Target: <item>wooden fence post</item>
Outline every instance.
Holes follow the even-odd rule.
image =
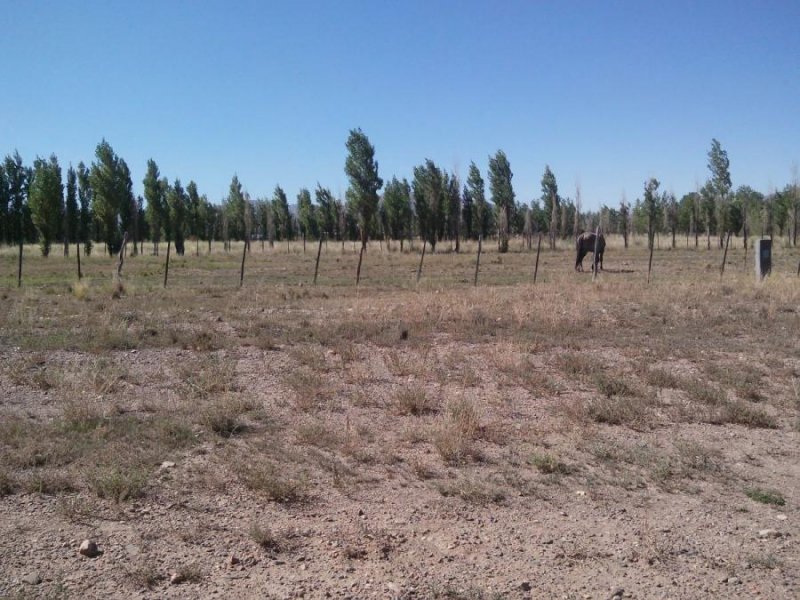
[[[654,243],[651,242],[650,247],[648,270],[647,283],[649,284],[650,282],[652,265],[653,251],[654,247]]]
[[[427,241],[428,240],[424,239],[423,247],[416,278],[416,282],[419,283],[424,259],[426,250]]]
[[[323,235],[320,235],[319,243],[318,246],[318,250],[316,258],[315,270],[314,274],[313,285],[316,285],[317,283],[318,270],[321,252],[323,240]]]
[[[540,231],[539,235],[538,240],[536,257],[534,273],[533,282],[535,285],[537,277],[539,261],[541,246],[542,238],[542,234]]]
[[[474,280],[474,286],[477,286],[479,269],[480,261],[482,246],[482,237],[483,236],[479,235],[478,246],[477,256],[475,269]]]
[[[721,267],[720,274],[720,278],[721,280],[724,273],[727,255],[731,234],[730,230],[727,234],[724,251]]]
[[[164,285],[165,290],[167,287],[169,264],[171,241],[172,240],[168,240],[168,244],[166,258],[165,266]]]
[[[245,265],[245,261],[247,250],[248,245],[245,240],[244,247],[242,257],[240,273],[240,277],[239,286],[241,288],[243,284],[243,280]]]

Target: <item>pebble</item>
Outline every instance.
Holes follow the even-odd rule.
[[[728,584],[737,585],[741,584],[741,580],[737,577],[729,577],[728,576],[727,581]]]
[[[523,591],[531,591],[532,587],[531,583],[528,581],[522,581],[520,585],[520,589]]]
[[[87,539],[83,541],[80,545],[79,549],[79,553],[84,556],[91,558],[94,558],[102,553],[95,542]]]
[[[41,576],[37,573],[31,573],[22,577],[22,582],[32,585],[36,585],[41,584],[42,580]]]
[[[763,529],[758,532],[758,536],[763,539],[774,538],[778,538],[782,536],[782,534],[776,530],[772,529]]]
[[[185,581],[185,577],[182,573],[175,572],[171,574],[170,579],[170,584],[174,584],[174,585],[182,583]]]
[[[775,517],[776,520],[783,521],[787,520],[787,515],[783,514],[777,514]]]

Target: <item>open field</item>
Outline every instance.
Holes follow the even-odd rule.
[[[773,275],[758,286],[738,238],[720,280],[721,250],[666,249],[663,237],[647,284],[647,251],[641,238],[627,251],[610,239],[601,276],[574,272],[571,243],[554,252],[543,249],[536,286],[531,283],[535,254],[515,242],[504,256],[485,243],[478,287],[473,286],[476,244],[426,255],[421,282],[415,283],[419,254],[370,243],[358,289],[354,284],[357,256],[351,243],[323,245],[318,286],[312,285],[316,244],[263,248],[255,241],[239,288],[240,245],[196,257],[190,242],[185,257],[172,257],[168,289],[163,288],[163,254],[126,259],[121,290],[111,281],[116,259],[95,256],[83,261],[84,283],[76,284],[74,256],[43,259],[26,247],[23,288],[16,288],[16,249],[0,250],[0,598],[214,598],[612,598],[691,598],[800,597],[800,280],[795,276],[800,252],[775,243]],[[95,539],[104,554],[90,560],[77,553],[82,539]]]

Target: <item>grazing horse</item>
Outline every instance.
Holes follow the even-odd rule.
[[[575,271],[583,271],[582,261],[586,254],[595,252],[595,242],[597,246],[597,251],[593,258],[593,262],[592,269],[603,268],[603,258],[605,246],[605,240],[602,232],[598,235],[594,232],[583,232],[577,237],[576,244],[576,258]]]

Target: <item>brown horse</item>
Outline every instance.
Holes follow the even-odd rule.
[[[576,240],[576,258],[575,271],[583,271],[582,262],[587,253],[593,252],[593,262],[592,269],[594,270],[603,268],[603,258],[605,246],[605,239],[601,231],[598,236],[595,232],[584,232],[579,235]],[[597,251],[594,255],[595,249],[595,243],[597,247]]]

